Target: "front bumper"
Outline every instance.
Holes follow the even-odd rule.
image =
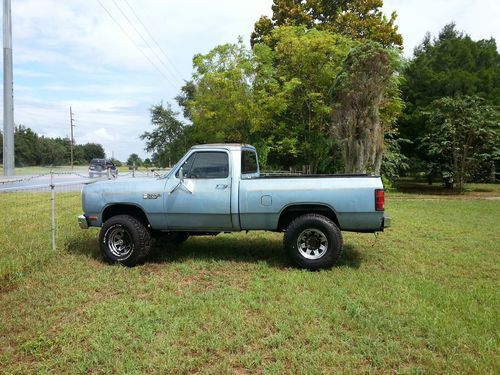
[[[78,223],[81,229],[88,229],[89,227],[87,219],[84,215],[80,215],[79,217],[78,215]]]

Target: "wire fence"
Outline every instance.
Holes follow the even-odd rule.
[[[116,178],[106,174],[99,178],[91,178],[86,174],[75,171],[52,171],[35,175],[0,179],[0,289],[28,269],[42,264],[60,250],[71,250],[75,248],[82,253],[88,253],[88,248],[95,248],[96,231],[82,231],[77,224],[77,217],[82,213],[81,200],[81,189],[87,184],[101,180],[114,179]],[[117,179],[152,178],[164,174],[165,170],[158,171],[142,170],[118,174]]]
[[[98,249],[95,242],[99,231],[82,231],[77,224],[77,217],[82,214],[81,199],[81,190],[87,184],[101,180],[114,179],[122,180],[138,178],[153,178],[165,174],[169,170],[133,170],[126,172],[120,172],[116,177],[106,174],[99,178],[91,178],[83,171],[69,171],[57,170],[26,176],[0,179],[0,290],[28,270],[39,267],[58,252],[67,250],[83,254],[91,254]],[[291,174],[290,172],[268,171],[269,175]]]
[[[53,171],[31,176],[0,179],[0,207],[3,219],[0,223],[0,229],[3,234],[10,233],[19,238],[29,236],[35,227],[42,228],[42,232],[49,232],[50,246],[56,250],[58,239],[63,238],[66,233],[71,233],[73,227],[77,227],[76,222],[76,216],[81,213],[80,193],[84,185],[101,180],[136,178],[144,177],[149,178],[158,177],[169,170],[133,170],[126,173],[122,173],[118,176],[113,176],[108,172],[97,178],[92,178],[79,172],[69,171]],[[73,221],[66,220],[70,214],[74,214]]]

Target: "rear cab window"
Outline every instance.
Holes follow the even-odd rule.
[[[259,173],[258,162],[256,152],[253,150],[243,149],[241,152],[241,172],[242,178],[246,178],[257,177]]]

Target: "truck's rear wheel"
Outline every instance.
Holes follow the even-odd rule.
[[[284,238],[284,245],[292,261],[300,267],[312,270],[330,268],[335,265],[341,256],[342,248],[342,237],[339,228],[328,218],[324,216],[316,214],[305,214],[297,218],[290,223],[286,230]]]
[[[101,229],[99,239],[101,251],[105,260],[112,263],[119,263],[128,266],[133,266],[142,261],[149,253],[151,246],[151,237],[149,231],[140,221],[129,215],[117,215],[106,221]]]

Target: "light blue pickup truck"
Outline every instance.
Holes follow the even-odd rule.
[[[206,144],[192,147],[173,169],[164,176],[157,178],[112,180],[87,184],[82,191],[82,205],[84,213],[77,219],[81,228],[101,227],[99,239],[102,254],[107,261],[132,266],[144,260],[150,250],[152,238],[177,243],[187,240],[189,236],[253,230],[284,232],[284,245],[290,257],[298,266],[312,270],[332,267],[339,259],[342,249],[341,231],[370,232],[382,231],[390,225],[390,219],[384,215],[384,191],[380,177],[365,175],[305,175],[272,177],[261,175],[256,151],[253,146],[236,144]]]

